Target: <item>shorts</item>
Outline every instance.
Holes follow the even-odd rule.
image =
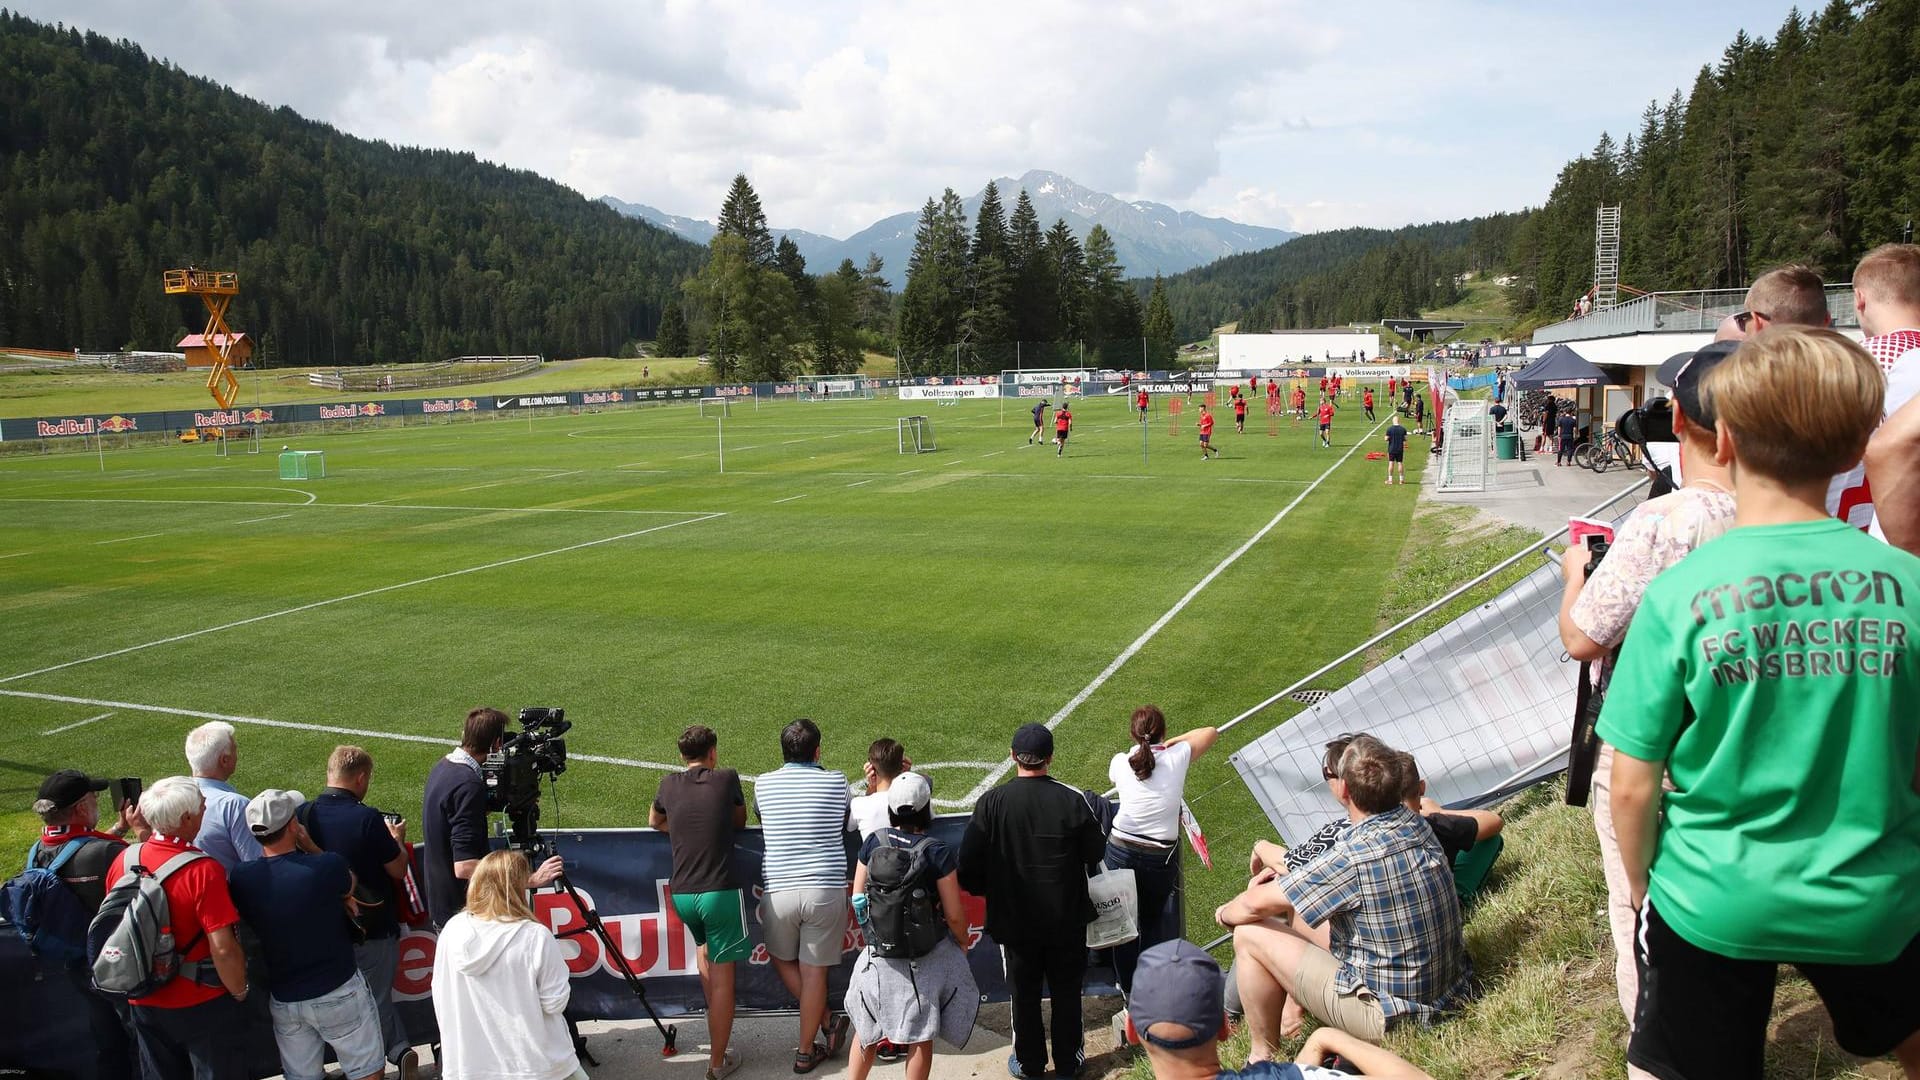
[[[347,982],[320,997],[288,1003],[269,997],[269,1010],[275,1040],[286,1080],[319,1080],[323,1074],[324,1053],[330,1046],[347,1077],[362,1077],[384,1073],[388,1061],[376,1004],[364,978],[356,971]]]
[[[1734,959],[1692,945],[1663,921],[1648,902],[1639,913],[1635,952],[1640,988],[1628,1060],[1658,1077],[1761,1075],[1774,994],[1777,963]],[[1865,1058],[1886,1055],[1920,1028],[1920,997],[1912,989],[1920,977],[1920,937],[1915,937],[1895,960],[1879,965],[1795,964],[1821,997],[1832,1019],[1836,1042],[1848,1052]]]
[[[1319,423],[1318,428],[1321,433],[1327,433],[1330,429],[1330,424],[1326,423]]]
[[[1397,450],[1390,449],[1388,452],[1388,461],[1391,463],[1403,463],[1404,459],[1404,448]]]
[[[1206,434],[1201,434],[1199,437],[1200,444],[1204,446],[1210,445],[1210,433]]]
[[[709,962],[718,964],[735,962],[747,958],[753,950],[746,931],[741,891],[736,889],[697,893],[675,893],[672,898],[675,911],[691,933],[696,944],[707,948]]]
[[[762,898],[759,910],[767,952],[777,960],[799,962],[816,967],[836,967],[840,964],[847,927],[847,894],[845,888],[800,888],[768,892]]]
[[[1056,439],[1062,442],[1066,441],[1069,435],[1069,431],[1065,430],[1056,430]]]
[[[1377,1044],[1383,1039],[1386,1031],[1386,1017],[1376,994],[1364,987],[1349,993],[1340,992],[1335,983],[1340,964],[1330,952],[1310,945],[1303,954],[1295,975],[1295,995],[1303,1007],[1318,1019],[1367,1042]]]

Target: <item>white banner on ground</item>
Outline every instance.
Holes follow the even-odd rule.
[[[993,385],[919,386],[903,386],[899,388],[899,399],[904,400],[949,400],[999,397],[1000,386]]]
[[[1368,733],[1416,756],[1430,796],[1443,804],[1463,804],[1533,775],[1551,774],[1563,758],[1570,735],[1578,664],[1566,659],[1557,631],[1562,582],[1558,569],[1548,562],[1491,602],[1480,605],[1233,754],[1231,760],[1284,840],[1304,839],[1340,812],[1321,774],[1325,743],[1344,733]]]

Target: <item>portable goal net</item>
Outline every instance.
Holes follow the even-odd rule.
[[[731,399],[707,397],[699,400],[700,417],[705,418],[731,418]]]
[[[897,422],[898,442],[898,452],[902,454],[928,452],[936,449],[933,426],[929,417],[922,415],[900,417]]]

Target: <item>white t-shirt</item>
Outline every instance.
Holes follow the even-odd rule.
[[[1146,780],[1137,779],[1128,760],[1133,750],[1116,754],[1110,763],[1109,780],[1117,787],[1119,807],[1113,827],[1114,832],[1136,838],[1165,843],[1176,843],[1180,834],[1179,822],[1186,776],[1192,760],[1191,746],[1184,742],[1152,747],[1156,767]]]
[[[863,841],[877,831],[891,825],[886,793],[882,792],[852,797],[849,830],[858,832]]]

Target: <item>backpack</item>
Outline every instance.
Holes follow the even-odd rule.
[[[88,929],[87,942],[94,986],[104,993],[131,998],[147,997],[180,976],[202,983],[213,974],[211,962],[182,962],[181,956],[192,949],[204,935],[197,935],[183,945],[176,945],[171,929],[170,904],[162,885],[168,878],[188,864],[211,856],[191,850],[177,854],[153,871],[139,862],[144,845],[136,843],[125,849],[122,875],[113,883]]]
[[[866,892],[871,946],[877,956],[896,959],[916,959],[930,954],[949,932],[936,906],[937,896],[927,883],[929,865],[926,852],[931,838],[919,835],[902,848],[888,838],[869,856]]]
[[[64,966],[77,966],[86,959],[88,928],[91,916],[71,887],[59,877],[59,872],[92,838],[82,837],[65,842],[47,867],[35,867],[32,862],[41,848],[37,840],[29,850],[26,870],[0,886],[0,915],[10,922],[32,952],[47,962]]]

